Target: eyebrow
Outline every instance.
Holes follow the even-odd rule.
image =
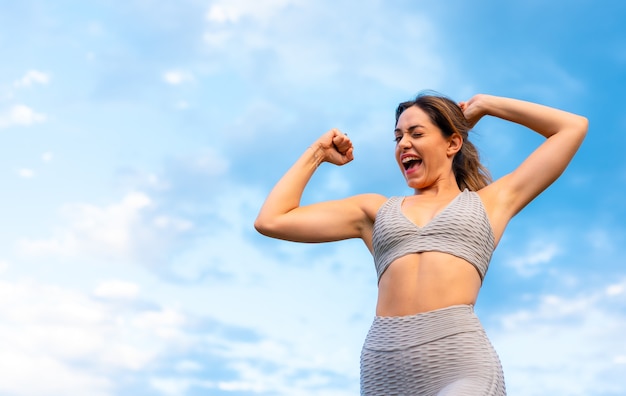
[[[409,132],[409,133],[416,129],[420,128],[424,128],[424,126],[419,124],[415,124],[417,125],[413,125],[407,128],[407,132]],[[399,128],[396,128],[394,131],[394,133],[400,133],[403,131]]]

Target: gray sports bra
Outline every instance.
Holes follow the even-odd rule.
[[[379,282],[382,275],[391,263],[398,258],[409,254],[435,251],[450,254],[464,259],[474,266],[478,272],[482,281],[487,271],[494,248],[495,238],[483,204],[477,193],[466,189],[458,195],[438,214],[428,223],[422,227],[416,225],[403,214],[401,207],[404,197],[392,197],[385,202],[379,210],[375,220],[373,232],[373,254]]]

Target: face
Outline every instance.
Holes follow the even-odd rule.
[[[460,148],[458,137],[448,138],[444,137],[439,127],[435,125],[424,111],[416,106],[408,107],[400,116],[394,130],[396,143],[395,156],[399,166],[410,187],[417,189],[428,188],[444,178],[454,177],[452,170],[452,162],[454,155]]]

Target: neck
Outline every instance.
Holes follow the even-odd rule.
[[[414,188],[414,195],[438,197],[439,196],[447,196],[456,195],[460,193],[461,191],[453,175],[452,178],[441,179],[429,186],[420,188]]]

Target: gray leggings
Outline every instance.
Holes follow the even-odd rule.
[[[458,305],[414,315],[397,317],[375,317],[364,344],[361,356],[361,395],[374,396],[408,395],[431,396],[502,396],[506,395],[503,373],[499,359],[484,331],[471,305]]]

